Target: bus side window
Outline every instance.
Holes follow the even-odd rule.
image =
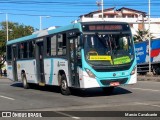
[[[62,46],[63,44],[62,49],[62,54],[65,55],[66,55],[66,50],[67,52],[66,47],[66,34],[63,34],[63,41]]]
[[[19,48],[20,46],[20,59],[21,59],[25,58],[23,57],[24,53],[23,55],[24,51],[24,44],[22,43],[21,42]]]
[[[35,51],[34,53],[35,49],[35,42],[33,41],[29,41],[28,45],[29,43],[29,58],[33,58],[35,55]]]
[[[51,38],[49,37],[47,37],[47,49],[46,47],[47,51],[46,55],[49,56],[51,55]]]
[[[20,48],[21,44],[18,44],[18,58],[19,60],[21,56],[21,52]]]
[[[25,42],[24,45],[23,57],[26,58],[28,57],[28,53],[27,55],[28,52],[27,47],[27,42]]]
[[[59,34],[58,37],[58,55],[66,55],[66,34]]]
[[[9,46],[7,46],[7,60],[10,61],[12,60],[12,52],[11,45]]]
[[[55,35],[51,37],[51,44],[50,48],[51,46],[50,51],[52,56],[55,56],[56,54],[56,49],[57,43],[56,45],[57,41],[56,43],[57,39],[57,36]]]
[[[28,54],[27,46],[27,42],[23,42],[25,43],[20,43],[20,47],[19,45],[20,49],[20,58],[23,59],[28,57],[28,56],[27,52]]]

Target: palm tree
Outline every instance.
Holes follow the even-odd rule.
[[[133,36],[135,42],[139,42],[148,40],[149,36],[149,30],[139,30],[135,32],[138,34]],[[150,32],[150,39],[153,39],[154,38]]]

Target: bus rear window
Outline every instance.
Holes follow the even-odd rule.
[[[12,55],[11,46],[7,46],[7,60],[10,61],[12,60]]]

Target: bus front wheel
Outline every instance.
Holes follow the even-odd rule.
[[[61,77],[61,85],[60,83],[61,93],[64,95],[70,95],[71,93],[67,83],[66,75],[65,77],[64,73]]]
[[[26,76],[23,72],[21,76],[22,80],[24,89],[28,89],[29,88],[29,84],[27,82]]]

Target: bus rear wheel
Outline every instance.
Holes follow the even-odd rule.
[[[103,88],[102,88],[104,93],[107,94],[112,94],[114,90],[115,87],[105,87]]]
[[[24,89],[28,89],[29,88],[29,84],[27,82],[26,75],[23,73],[22,72],[21,79],[22,77],[23,87]]]
[[[67,83],[66,75],[65,77],[64,73],[61,77],[61,85],[60,83],[61,93],[64,95],[70,95],[71,93]]]

